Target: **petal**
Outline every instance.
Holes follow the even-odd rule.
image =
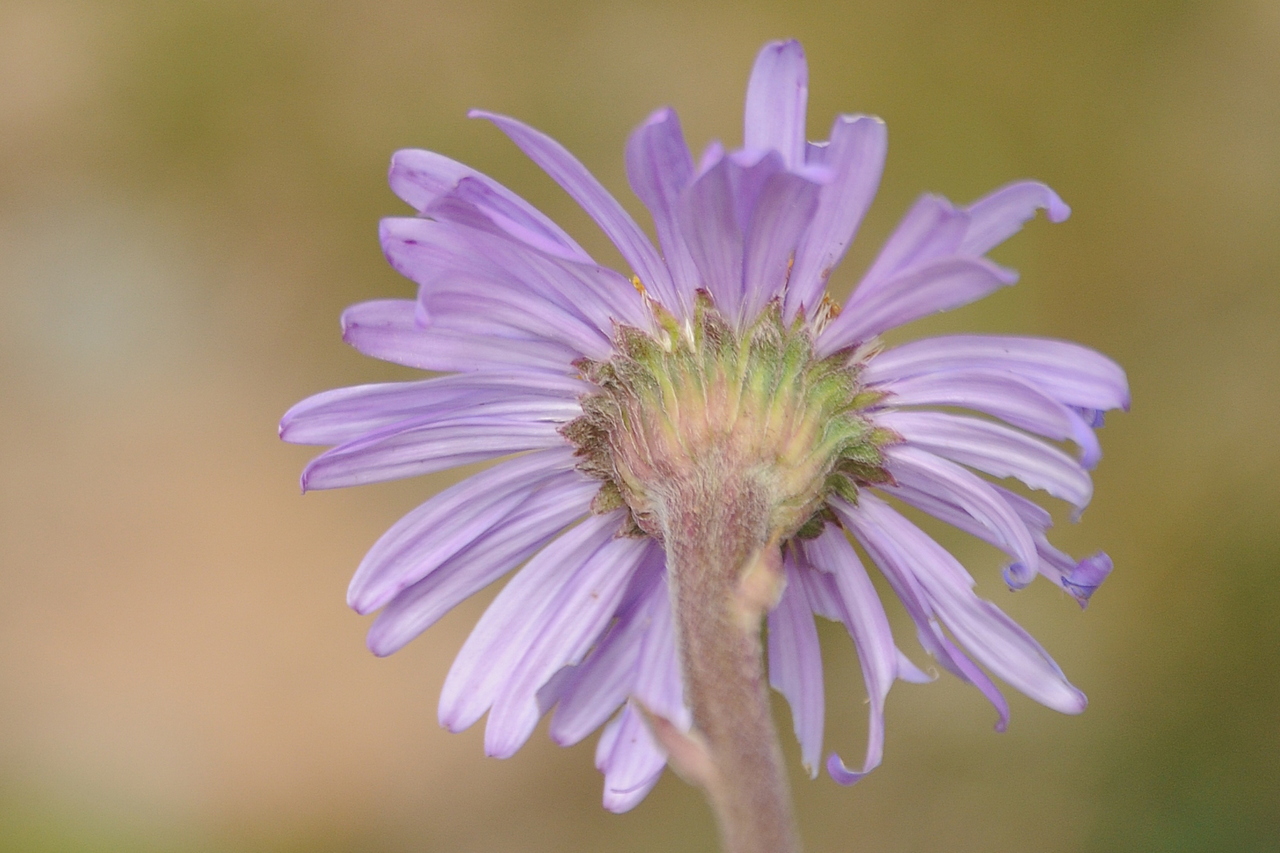
[[[768,43],[757,55],[748,86],[744,119],[744,148],[760,150],[776,150],[781,154],[788,169],[796,169],[804,165],[807,94],[807,66],[803,49],[796,40]]]
[[[667,306],[682,317],[691,314],[695,289],[699,286],[699,278],[679,224],[678,213],[680,197],[693,178],[693,164],[675,111],[665,107],[651,115],[629,138],[626,149],[626,164],[629,181],[635,193],[650,211],[664,256],[681,300],[680,304]]]
[[[592,263],[591,259],[572,238],[547,217],[510,190],[476,170],[434,152],[416,149],[406,149],[394,153],[389,172],[389,183],[394,193],[420,213],[439,198],[466,184],[480,187],[474,194],[476,204],[491,215],[495,222],[504,223],[513,234],[524,232],[538,235],[540,240],[552,243],[557,254],[586,263]]]
[[[862,303],[904,271],[918,267],[926,263],[955,255],[969,226],[969,216],[941,196],[926,194],[915,203],[883,246],[877,257],[852,294],[848,304],[849,308]]]
[[[952,555],[903,517],[878,500],[872,498],[858,507],[867,519],[862,530],[875,526],[883,537],[896,541],[900,566],[910,572],[941,619],[966,649],[997,675],[1030,698],[1063,713],[1080,713],[1086,704],[1083,694],[1068,682],[1060,669],[1039,644],[994,605],[977,597],[972,590],[972,580]]]
[[[499,294],[486,293],[483,284],[465,276],[440,277],[429,287],[421,288],[418,305],[425,315],[424,324],[428,331],[443,330],[480,335],[488,334],[529,336],[559,343],[581,356],[602,361],[613,355],[611,341],[595,327],[553,304],[525,291],[511,291]]]
[[[537,639],[557,603],[561,601],[566,586],[582,569],[591,565],[592,558],[616,533],[621,520],[621,512],[601,516],[591,515],[576,527],[563,534],[536,555],[503,589],[483,614],[455,659],[445,681],[439,705],[440,724],[454,732],[464,730],[478,720],[506,687],[524,654]]]
[[[850,302],[820,335],[816,344],[816,353],[821,357],[866,340],[882,332],[932,313],[949,310],[982,298],[1000,287],[1013,284],[1018,277],[1010,271],[981,258],[948,257],[910,268],[879,285],[860,299],[857,292]]]
[[[1007,726],[1009,713],[1007,701],[989,677],[946,637],[936,619],[933,603],[917,576],[919,558],[908,551],[906,546],[897,536],[891,524],[884,523],[885,518],[900,517],[875,496],[863,491],[856,508],[841,499],[833,499],[829,504],[871,556],[916,625],[918,638],[922,645],[942,665],[956,676],[978,688],[997,710],[999,716],[996,726],[997,731],[1003,731]],[[833,769],[830,760],[827,769]]]
[[[530,495],[549,481],[576,482],[583,476],[573,471],[576,460],[571,449],[564,447],[534,452],[496,465],[440,492],[405,516],[380,537],[363,559],[350,584],[347,599],[349,606],[363,614],[376,610],[486,534],[528,499]]]
[[[814,620],[794,561],[789,553],[785,565],[787,583],[781,601],[768,615],[768,668],[770,684],[787,698],[791,708],[794,732],[800,744],[803,765],[811,778],[816,778],[821,754],[825,706],[824,701],[821,652]]]
[[[1082,510],[1088,503],[1092,494],[1092,485],[1088,472],[1061,450],[1023,433],[996,423],[947,413],[903,411],[885,413],[876,418],[879,424],[901,434],[911,443],[944,457],[998,477],[1014,477],[1033,488],[1042,489]]]
[[[394,269],[424,287],[433,286],[440,277],[462,274],[483,282],[483,290],[505,293],[533,293],[589,323],[608,337],[616,320],[644,327],[649,316],[633,286],[618,274],[594,265],[576,263],[541,253],[504,236],[449,222],[407,218],[386,218],[379,227],[384,252]]]
[[[634,808],[656,784],[666,763],[665,755],[654,739],[640,713],[629,703],[619,716],[606,727],[597,748],[595,766],[605,774],[603,806],[611,812],[622,813]]]
[[[637,667],[634,694],[649,710],[664,717],[682,730],[688,731],[693,719],[685,700],[681,669],[675,642],[675,626],[670,604],[670,595],[665,576],[660,579],[658,601],[651,613],[651,619],[645,632]]]
[[[352,305],[342,313],[343,340],[365,355],[419,369],[446,372],[465,372],[488,369],[501,370],[519,369],[548,371],[563,374],[570,373],[575,351],[559,343],[525,337],[500,338],[491,336],[482,337],[440,329],[429,331],[416,322],[416,304],[409,300],[378,300]]]
[[[967,209],[970,219],[970,225],[960,249],[961,254],[982,255],[1019,231],[1038,209],[1045,209],[1050,222],[1058,223],[1064,221],[1070,216],[1070,208],[1046,185],[1031,180],[1008,184],[970,205]]]
[[[843,531],[830,524],[822,535],[804,544],[804,551],[811,564],[832,574],[844,615],[843,620],[854,641],[868,694],[870,707],[867,749],[862,770],[853,774],[836,759],[843,773],[831,771],[832,763],[828,762],[829,773],[842,784],[850,784],[880,765],[883,752],[885,699],[897,675],[898,654],[883,606],[866,572]]]
[[[522,416],[465,416],[424,424],[394,424],[328,450],[313,459],[304,469],[301,480],[303,491],[368,484],[424,474],[521,451],[564,446],[564,439],[558,433],[564,417],[555,409],[538,402]]]
[[[368,634],[368,646],[376,655],[387,656],[402,647],[458,604],[514,568],[588,511],[590,501],[599,488],[598,482],[581,475],[567,482],[556,482],[542,487],[524,503],[483,536],[394,598],[378,616]]]
[[[625,603],[619,608],[617,620],[582,664],[569,670],[559,690],[558,703],[550,725],[550,735],[556,743],[567,746],[577,743],[605,722],[635,689],[641,650],[645,636],[660,608],[667,608],[667,585],[663,582],[664,560],[659,548],[656,558],[639,568],[633,576],[630,604]]]
[[[889,461],[888,470],[899,484],[939,498],[959,508],[991,532],[996,544],[1017,560],[1034,569],[1038,563],[1035,544],[1030,531],[1016,512],[989,483],[960,466],[912,445],[898,445],[887,448],[885,452]]]
[[[833,169],[832,182],[821,190],[816,211],[806,235],[797,252],[786,300],[786,318],[789,323],[802,308],[810,312],[820,303],[830,273],[842,259],[876,193],[882,172],[887,148],[887,136],[884,123],[877,118],[865,116],[838,116],[832,129],[830,142],[823,148],[810,148],[808,162],[818,162]]]
[[[731,179],[732,161],[725,158],[695,180],[682,197],[679,211],[681,228],[702,284],[710,293],[718,310],[727,317],[737,317],[742,299],[742,268],[744,237],[736,216],[734,187]]]
[[[512,370],[501,373],[458,374],[419,381],[362,385],[322,392],[297,403],[283,417],[280,424],[280,438],[291,443],[325,445],[338,444],[397,422],[423,418],[441,409],[454,410],[464,401],[472,406],[481,406],[501,401],[540,399],[550,403],[575,399],[592,390],[592,386],[576,378],[546,373]]]
[[[768,180],[757,201],[746,233],[742,288],[744,299],[741,315],[742,322],[748,322],[759,314],[770,300],[783,294],[792,274],[798,245],[814,216],[821,185],[792,173],[779,172]]]
[[[877,383],[948,369],[987,369],[1011,372],[1035,385],[1052,398],[1066,405],[1103,410],[1129,407],[1129,391],[1124,371],[1112,360],[1089,348],[1067,341],[1027,337],[987,335],[950,335],[917,340],[882,352],[869,361],[864,373],[866,382]]]
[[[526,204],[516,204],[510,197],[497,191],[493,182],[473,177],[464,177],[448,192],[435,199],[422,211],[436,219],[449,219],[455,211],[462,214],[466,222],[476,222],[476,217],[481,217],[483,228],[509,237],[538,251],[575,262],[590,264],[594,263],[590,256],[548,219]]]
[[[912,376],[895,382],[891,386],[893,406],[950,406],[965,407],[993,415],[1011,424],[1049,438],[1074,441],[1081,449],[1083,466],[1093,469],[1102,454],[1095,434],[1077,411],[1058,402],[1029,382],[1009,373],[987,369],[983,370],[946,370]]]
[[[541,569],[537,584],[543,587],[559,587],[548,595],[544,612],[536,615],[520,608],[520,599],[513,599],[514,609],[506,614],[503,632],[510,631],[512,625],[527,622],[535,625],[534,632],[523,645],[521,655],[502,676],[505,680],[496,696],[485,729],[485,754],[503,759],[515,753],[533,732],[543,712],[537,693],[560,668],[579,663],[613,618],[634,571],[652,550],[652,539],[614,538],[605,542],[572,575],[561,566],[535,560],[520,575]]]
[[[542,133],[512,118],[473,109],[469,114],[472,118],[484,118],[494,123],[519,147],[569,194],[600,226],[643,282],[664,305],[680,305],[667,268],[645,234],[630,216],[590,172],[559,143]]]

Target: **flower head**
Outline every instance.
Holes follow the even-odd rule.
[[[428,151],[397,152],[389,183],[418,215],[384,220],[381,243],[392,266],[419,286],[417,298],[355,304],[342,315],[344,339],[367,355],[447,375],[421,381],[339,389],[304,400],[283,417],[280,434],[289,442],[336,445],[306,466],[303,488],[333,488],[422,474],[483,460],[510,457],[435,496],[394,525],[370,550],[350,584],[349,603],[361,614],[379,610],[368,643],[379,656],[397,650],[466,598],[520,566],[482,617],[449,671],[440,704],[441,724],[460,731],[488,712],[486,752],[500,757],[514,754],[549,710],[551,737],[570,745],[604,725],[596,753],[609,809],[628,810],[655,784],[667,759],[643,720],[643,708],[686,730],[691,726],[669,598],[664,534],[685,491],[732,495],[736,506],[756,506],[772,542],[781,544],[786,585],[768,615],[768,678],[789,700],[805,764],[816,776],[823,736],[823,678],[814,615],[844,623],[853,638],[870,698],[870,740],[859,770],[831,755],[826,767],[837,781],[852,782],[881,762],[884,699],[893,681],[930,679],[898,649],[855,542],[886,579],[915,623],[920,642],[942,667],[982,690],[1006,721],[1008,705],[987,671],[1056,711],[1079,713],[1086,701],[1039,644],[973,589],[974,581],[957,560],[893,506],[904,503],[967,532],[1010,555],[1004,578],[1016,590],[1040,574],[1084,604],[1112,568],[1105,553],[1077,562],[1048,543],[1049,512],[983,476],[1013,478],[1082,510],[1090,500],[1101,412],[1129,405],[1125,374],[1111,360],[1071,342],[1012,336],[949,335],[884,349],[877,335],[924,315],[961,306],[1015,281],[1017,274],[983,257],[1042,209],[1057,223],[1070,211],[1050,188],[1035,182],[1013,183],[965,207],[928,194],[914,204],[844,305],[838,308],[824,292],[875,193],[885,157],[885,126],[874,117],[839,116],[824,144],[804,141],[808,70],[799,44],[785,41],[761,50],[748,87],[743,148],[730,152],[713,143],[695,165],[673,110],[659,110],[634,132],[625,151],[630,184],[652,214],[659,249],[598,181],[559,144],[515,119],[484,113],[589,212],[632,268],[625,275],[600,266],[565,232],[509,189],[463,165]]]

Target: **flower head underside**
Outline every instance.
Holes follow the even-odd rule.
[[[885,348],[880,333],[938,311],[957,308],[1015,282],[1016,274],[984,257],[1042,209],[1057,223],[1070,211],[1048,186],[1029,181],[1010,184],[964,207],[928,194],[913,206],[839,309],[825,291],[876,192],[886,151],[885,125],[870,116],[839,116],[826,143],[804,140],[808,69],[798,43],[780,41],[760,51],[748,87],[742,149],[711,145],[695,163],[673,110],[658,110],[633,133],[625,149],[629,183],[652,215],[657,246],[604,187],[556,141],[511,118],[484,113],[591,215],[631,267],[622,274],[602,266],[556,224],[497,181],[440,155],[411,149],[394,155],[389,182],[417,215],[383,221],[381,243],[392,266],[419,286],[416,298],[358,303],[343,314],[343,338],[365,354],[443,375],[416,381],[326,391],[293,407],[280,424],[286,441],[333,446],[307,465],[303,488],[334,488],[423,474],[485,460],[501,461],[432,497],[393,526],[370,550],[352,580],[348,601],[360,613],[379,611],[368,640],[377,655],[396,651],[463,600],[516,569],[454,660],[440,699],[440,721],[455,732],[487,715],[486,752],[514,754],[548,711],[552,739],[573,744],[603,726],[596,753],[610,810],[631,809],[655,784],[667,760],[643,717],[649,712],[686,731],[693,725],[672,614],[665,531],[690,490],[755,502],[770,542],[782,543],[780,596],[767,615],[768,681],[789,700],[804,762],[815,775],[821,763],[825,699],[815,616],[841,622],[854,638],[870,702],[870,738],[861,768],[850,770],[833,754],[826,767],[837,781],[852,782],[881,762],[885,697],[894,681],[930,679],[897,646],[865,562],[882,573],[935,662],[989,697],[1004,727],[1009,709],[992,675],[1051,708],[1075,714],[1086,702],[1041,646],[994,605],[976,595],[968,570],[898,509],[909,506],[1007,553],[1004,578],[1014,589],[1042,575],[1084,605],[1112,567],[1105,553],[1078,561],[1049,544],[1050,512],[996,481],[1009,478],[1082,510],[1091,498],[1102,412],[1129,406],[1125,374],[1113,361],[1072,342],[1009,335],[947,335]]]

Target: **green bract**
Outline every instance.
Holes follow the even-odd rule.
[[[882,448],[901,439],[891,431],[874,425],[864,413],[884,396],[861,385],[859,352],[842,351],[821,359],[813,357],[813,340],[818,330],[801,317],[787,327],[775,301],[751,324],[739,332],[703,293],[687,326],[664,318],[655,336],[629,325],[615,328],[615,356],[607,361],[579,360],[575,366],[602,390],[581,397],[583,413],[560,430],[582,457],[579,469],[603,481],[592,507],[597,514],[628,507],[631,533],[663,537],[663,517],[672,500],[692,489],[711,491],[730,482],[745,489],[767,508],[772,534],[782,539],[817,535],[831,515],[825,501],[833,492],[854,503],[860,486],[889,482]]]

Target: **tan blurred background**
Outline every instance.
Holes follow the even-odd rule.
[[[838,285],[845,289],[916,193],[933,189],[963,202],[1015,177],[1040,177],[1076,209],[1061,227],[1038,221],[995,255],[1024,272],[1018,288],[909,330],[1011,331],[1075,338],[1113,355],[1130,371],[1134,412],[1109,418],[1093,507],[1057,540],[1080,555],[1106,547],[1118,568],[1086,614],[1045,583],[1013,597],[1001,587],[995,554],[964,549],[982,588],[1038,636],[1092,700],[1083,717],[1063,717],[1016,696],[1011,731],[997,736],[982,698],[951,680],[891,693],[885,766],[852,790],[795,777],[800,816],[809,851],[1269,851],[1280,849],[1280,603],[1277,590],[1280,390],[1280,5],[1273,0],[1012,3],[935,0],[829,3],[508,3],[80,2],[0,0],[0,851],[702,851],[714,848],[714,829],[697,793],[669,775],[637,810],[621,817],[603,812],[591,743],[561,751],[540,731],[513,760],[484,759],[479,728],[455,737],[435,725],[442,676],[484,601],[471,601],[392,659],[375,660],[362,644],[367,622],[344,608],[346,578],[377,534],[446,479],[299,496],[295,480],[310,451],[277,442],[274,422],[293,401],[327,387],[408,376],[343,347],[336,320],[346,303],[411,292],[379,256],[377,218],[406,211],[384,186],[386,159],[397,147],[431,147],[489,171],[566,225],[598,258],[615,258],[581,212],[492,128],[464,118],[472,105],[516,114],[560,138],[638,212],[625,188],[621,152],[626,133],[658,104],[677,106],[695,148],[714,136],[737,145],[743,90],[753,54],[766,39],[802,38],[811,61],[810,136],[823,138],[836,111],[876,112],[888,121],[892,146],[882,192]],[[847,638],[828,631],[828,745],[857,756],[865,738],[864,692]]]

